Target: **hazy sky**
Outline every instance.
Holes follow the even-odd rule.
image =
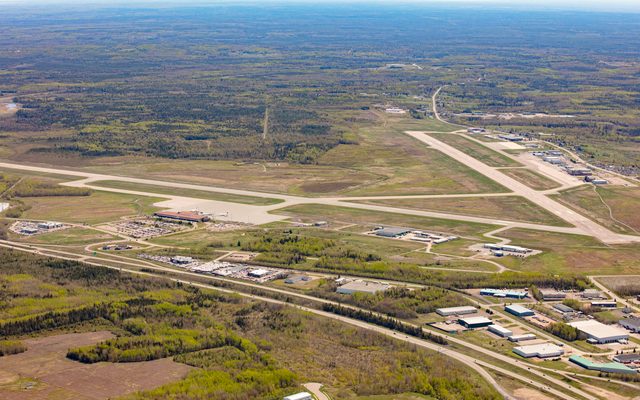
[[[329,3],[333,2],[342,4],[350,2],[357,3],[373,3],[396,4],[404,3],[419,4],[453,4],[460,5],[465,4],[478,6],[489,5],[522,9],[548,9],[552,10],[565,9],[604,11],[627,11],[640,12],[640,0],[344,0],[340,1],[334,0],[267,0],[274,3],[285,3],[289,2],[302,3],[318,3],[322,2]],[[104,5],[124,5],[141,4],[150,5],[159,3],[180,5],[193,4],[240,3],[265,3],[267,1],[251,0],[131,0],[0,0],[0,4],[31,5],[50,5],[63,3],[93,5],[99,4]]]

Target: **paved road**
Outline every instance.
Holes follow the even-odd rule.
[[[605,243],[611,244],[618,243],[640,242],[640,236],[623,235],[615,233],[548,197],[544,194],[529,187],[505,174],[498,169],[491,167],[455,148],[420,131],[406,131],[408,135],[444,153],[450,157],[508,188],[516,194],[525,198],[575,226],[582,232],[594,237]]]
[[[303,385],[309,392],[315,396],[317,400],[330,400],[332,399],[321,390],[323,384],[319,383],[305,383],[307,384],[303,384]]]
[[[442,353],[456,359],[473,368],[497,388],[507,398],[509,397],[485,369],[488,368],[552,393],[563,399],[572,399],[576,397],[569,396],[544,384],[522,377],[521,369],[526,370],[539,379],[550,382],[589,400],[596,400],[597,398],[558,379],[551,377],[544,371],[539,370],[534,366],[525,362],[521,362],[510,357],[464,341],[460,339],[431,331],[432,334],[445,338],[450,342],[463,346],[476,352],[512,365],[511,369],[502,368],[452,349],[427,341],[403,334],[365,322],[314,309],[297,306],[295,307],[320,315],[335,319],[368,329],[373,330],[404,341]],[[228,282],[250,288],[257,288],[268,291],[322,303],[339,304],[335,302],[280,289],[247,282],[242,282],[226,278],[210,276],[144,263],[145,269],[180,274],[185,279],[176,279],[159,276],[167,279],[191,283],[197,286],[205,287],[280,304],[292,305],[290,303],[282,302],[264,297],[250,295],[230,289],[223,289],[210,285],[194,283],[189,281],[190,277],[206,278],[216,281]],[[4,247],[59,258],[84,262],[88,264],[126,271],[138,274],[140,271],[106,265],[95,261],[106,262],[110,260],[101,260],[90,256],[83,256],[58,250],[44,249],[38,249],[37,246],[0,240],[0,247]],[[122,265],[141,266],[139,260],[135,262],[117,261],[111,260]],[[344,307],[357,309],[357,307],[341,304]]]

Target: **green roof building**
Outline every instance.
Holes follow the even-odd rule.
[[[577,355],[573,355],[569,357],[570,361],[584,368],[597,371],[610,373],[627,374],[634,374],[638,372],[636,370],[628,367],[623,364],[617,362],[599,363],[593,361],[583,357]]]

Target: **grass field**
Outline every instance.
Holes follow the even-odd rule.
[[[88,169],[95,172],[111,173],[116,165],[122,175],[201,184],[277,193],[285,193],[305,196],[407,194],[489,193],[507,191],[502,186],[436,150],[416,145],[415,140],[404,134],[404,130],[428,130],[442,124],[431,121],[415,121],[407,119],[392,120],[387,123],[381,120],[382,116],[372,115],[376,122],[354,126],[354,144],[341,144],[322,155],[315,165],[300,165],[283,162],[247,163],[227,161],[183,160],[170,161],[154,159],[111,158],[108,163],[91,165]]]
[[[457,221],[441,219],[365,210],[343,207],[320,205],[322,204],[305,204],[286,207],[273,212],[300,218],[324,219],[332,221],[370,225],[404,226],[412,228],[449,233],[464,236],[477,236],[497,228],[497,226],[492,225]]]
[[[211,191],[190,189],[169,187],[157,185],[143,184],[112,180],[99,181],[91,182],[92,186],[147,192],[159,195],[163,194],[170,195],[196,198],[203,199],[255,205],[267,205],[278,204],[284,200],[263,197],[247,196],[223,193]]]
[[[508,167],[521,166],[521,164],[511,158],[489,148],[473,141],[462,135],[452,134],[444,134],[428,133],[433,137],[456,148],[464,153],[473,157],[492,167]]]
[[[640,188],[630,188],[610,186],[611,187],[601,187],[584,186],[563,191],[559,194],[552,197],[580,213],[589,217],[599,223],[617,232],[629,234],[639,234],[640,230],[640,213],[638,213],[640,202]],[[611,207],[612,218],[608,207]]]
[[[506,266],[516,270],[532,272],[545,272],[551,274],[614,274],[635,274],[640,273],[640,265],[637,261],[640,257],[640,244],[618,245],[605,245],[590,237],[586,236],[534,231],[523,229],[511,229],[500,233],[501,236],[512,240],[514,245],[520,245],[542,250],[543,253],[522,259],[521,258],[505,257],[499,261]]]
[[[532,188],[533,189],[542,191],[543,190],[548,190],[556,188],[561,186],[560,184],[536,172],[529,169],[523,168],[518,168],[508,169],[509,168],[500,170],[505,174]]]
[[[487,217],[499,219],[537,223],[546,225],[565,226],[571,226],[566,222],[524,198],[519,196],[501,196],[497,197],[477,197],[408,199],[397,199],[369,200],[357,201],[361,203],[383,205],[419,210],[445,212],[454,214]]]
[[[84,228],[71,228],[58,231],[24,238],[23,240],[27,242],[58,245],[87,245],[93,243],[114,240],[118,237],[92,229]]]
[[[39,220],[54,220],[62,222],[96,224],[115,220],[124,216],[145,214],[149,214],[158,209],[153,204],[164,200],[158,198],[103,192],[94,192],[89,196],[24,198],[23,201],[31,208],[23,214],[23,218]]]

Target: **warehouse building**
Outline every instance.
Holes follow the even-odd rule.
[[[640,353],[629,353],[627,354],[623,354],[615,355],[613,358],[614,361],[625,364],[631,364],[640,363]]]
[[[469,317],[467,318],[462,318],[458,320],[459,324],[469,329],[474,329],[479,328],[486,327],[492,324],[491,320],[485,317]]]
[[[473,314],[477,312],[476,308],[472,306],[461,306],[457,307],[440,308],[436,309],[436,313],[442,316],[460,315]]]
[[[636,317],[632,317],[630,318],[626,318],[619,321],[619,324],[623,327],[632,332],[639,333],[640,333],[640,318]]]
[[[605,300],[603,301],[591,301],[591,307],[610,308],[616,308],[617,306],[617,302],[615,301],[609,300]]]
[[[389,289],[390,285],[383,283],[368,281],[359,280],[355,280],[344,284],[336,289],[337,293],[344,294],[365,293],[370,294],[374,294],[378,292],[385,291]]]
[[[566,293],[562,292],[552,289],[540,289],[540,292],[542,296],[542,300],[547,301],[557,301],[562,300],[566,298]]]
[[[412,231],[411,229],[405,228],[382,227],[384,228],[378,229],[375,231],[375,235],[377,236],[389,238],[398,238],[403,236],[406,235]]]
[[[580,297],[587,299],[599,299],[604,298],[602,294],[599,290],[595,289],[585,289],[584,291],[580,293]]]
[[[199,212],[195,211],[179,211],[175,212],[171,211],[160,211],[153,214],[155,217],[162,218],[171,219],[190,222],[206,222],[210,220],[209,216]]]
[[[563,314],[571,314],[575,312],[575,310],[568,306],[560,303],[561,304],[554,304],[553,307],[555,310]]]
[[[564,350],[560,347],[556,345],[549,343],[543,343],[517,347],[513,348],[513,352],[523,357],[528,358],[536,357],[540,358],[544,358],[559,357],[564,354]]]
[[[306,392],[301,392],[299,393],[284,397],[283,400],[314,400],[313,396],[310,393]]]
[[[491,296],[496,297],[509,298],[522,299],[528,297],[528,293],[523,291],[504,290],[500,290],[496,289],[487,288],[480,290],[480,295],[485,296]]]
[[[496,334],[502,337],[509,337],[513,335],[512,331],[499,325],[493,324],[488,326],[488,330],[491,332]]]
[[[583,320],[581,321],[572,322],[568,324],[575,328],[580,332],[588,336],[588,338],[600,344],[617,342],[623,340],[628,340],[629,334],[623,329],[603,324],[595,320]]]
[[[512,304],[514,305],[509,305],[505,306],[505,311],[509,312],[509,313],[519,317],[532,316],[536,313],[532,310],[517,304]]]
[[[586,369],[591,370],[610,373],[629,374],[637,374],[636,370],[630,368],[625,365],[618,362],[598,363],[578,355],[573,355],[569,357],[570,361]]]
[[[536,339],[536,335],[531,333],[526,333],[528,334],[515,335],[508,337],[509,341],[515,342],[519,342]]]
[[[266,276],[270,274],[272,272],[271,271],[264,269],[258,269],[248,272],[248,276],[256,278],[261,278]]]

